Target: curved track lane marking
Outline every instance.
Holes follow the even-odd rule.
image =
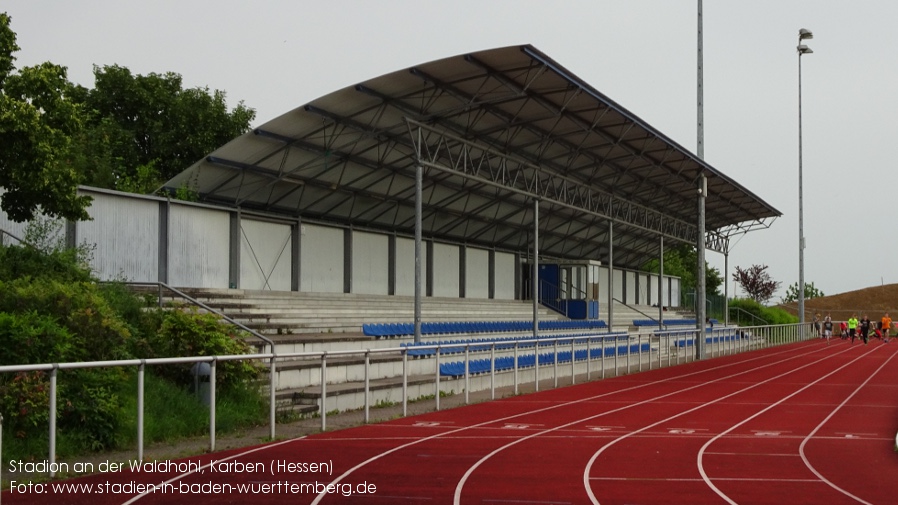
[[[817,476],[820,480],[834,489],[859,502],[868,505],[873,505],[868,502],[852,494],[848,491],[840,487],[823,476],[812,464],[806,456],[804,450],[806,445],[823,426],[838,412],[894,358],[898,352],[896,351],[879,367],[872,373],[868,379],[861,384],[840,404],[810,433],[804,439],[800,445],[799,449],[799,453],[802,459],[809,470]]]
[[[639,406],[695,389],[717,382],[779,364],[799,357],[803,357],[821,351],[819,348],[809,352],[740,372],[665,394],[595,415],[583,418],[561,425],[534,433],[516,440],[494,450],[483,457],[467,470],[457,485],[453,503],[459,505],[461,501],[461,495],[464,485],[475,470],[492,457],[508,448],[530,439],[584,422]],[[705,371],[710,371],[725,367],[725,366],[706,369]],[[662,381],[644,384],[643,386],[654,385]],[[830,359],[832,355],[820,360]],[[588,466],[584,475],[588,475]],[[588,477],[583,481],[588,483]],[[590,460],[590,465],[595,458]],[[749,360],[739,362],[744,363]]]
[[[218,460],[213,460],[209,463],[193,470],[181,474],[171,478],[163,482],[158,485],[154,485],[152,489],[139,494],[122,503],[122,505],[129,505],[139,500],[145,496],[166,485],[181,479],[187,476],[209,467],[214,463],[228,461],[245,455],[297,441],[306,437],[304,436],[258,447]]]
[[[587,493],[591,501],[594,505],[600,505],[599,501],[593,492],[590,483],[589,474],[594,463],[599,456],[606,450],[618,442],[627,438],[655,427],[687,414],[700,410],[706,407],[760,386],[764,384],[786,376],[803,369],[818,364],[850,350],[845,350],[833,355],[828,356],[757,383],[751,385],[700,405],[633,431],[609,442],[595,453],[590,459],[585,468],[583,476],[583,483]],[[711,383],[728,378],[730,377],[724,377],[708,383]],[[699,468],[703,478],[705,477],[704,472]],[[781,362],[768,365],[769,366],[781,363]],[[861,359],[859,357],[854,360]]]
[[[843,365],[822,376],[816,380],[809,383],[772,404],[750,416],[726,430],[708,440],[700,449],[697,456],[697,464],[699,472],[705,482],[714,492],[728,503],[732,505],[738,505],[738,502],[733,500],[716,486],[713,483],[704,470],[703,463],[703,457],[706,450],[710,445],[732,431],[754,419],[818,383],[855,363],[859,360],[876,351],[874,348]]]
[[[520,413],[502,418],[494,419],[473,425],[459,428],[420,439],[401,445],[377,455],[373,456],[349,469],[338,477],[331,481],[331,484],[337,484],[357,470],[386,456],[412,446],[431,440],[456,433],[520,417],[589,401],[654,385],[660,383],[674,381],[720,369],[731,367],[764,359],[768,359],[772,356],[793,353],[797,349],[791,348],[771,354],[754,357],[733,363],[728,363],[720,366],[674,376],[651,383],[647,383],[572,401]],[[322,491],[309,505],[317,505],[328,495]],[[816,350],[798,355],[782,360],[785,361],[810,354],[820,350]]]

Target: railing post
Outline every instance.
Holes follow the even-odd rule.
[[[216,381],[217,357],[213,357],[210,366],[210,384],[209,388],[210,394],[210,452],[214,452],[216,444]]]
[[[405,418],[408,414],[407,406],[408,408],[408,349],[406,348],[402,350],[403,362],[402,385],[402,414]]]
[[[614,342],[614,376],[618,378],[619,372],[619,357],[618,359],[619,351],[619,346],[618,337],[615,337]]]
[[[57,378],[58,364],[54,364],[50,374],[49,423],[49,461],[51,468],[49,473],[50,477],[54,477],[56,473],[54,469],[56,461],[56,429],[57,407]]]
[[[587,337],[586,353],[587,357],[586,362],[586,381],[589,382],[591,378],[591,360],[592,362],[591,353],[591,349],[592,337],[591,335]]]
[[[440,410],[440,361],[441,347],[437,345],[435,356],[435,410],[438,411]]]
[[[138,448],[138,461],[143,461],[144,457],[144,415],[145,385],[145,360],[141,358],[141,362],[138,368],[138,382],[137,387],[138,391],[137,404],[137,426]]]
[[[327,418],[326,404],[327,371],[327,351],[323,351],[321,358],[321,404],[320,408],[321,426],[321,430],[322,432],[326,431],[326,416]]]
[[[269,409],[269,438],[274,441],[276,434],[276,401],[277,380],[276,357],[274,354],[274,350],[272,348],[272,355],[269,361],[270,384],[269,399],[270,404]]]
[[[539,342],[535,340],[534,345],[534,357],[535,355],[534,371],[535,381],[534,379],[535,387],[535,391],[538,392],[539,390]]]
[[[519,391],[518,372],[518,343],[519,342],[515,341],[514,346],[513,357],[514,361],[513,366],[513,374],[514,394],[517,395]]]
[[[370,420],[369,412],[370,396],[370,349],[365,350],[364,375],[364,422],[367,424]]]
[[[630,355],[631,355],[632,345],[631,341],[628,336],[627,344],[626,363],[626,373],[628,376],[631,372]]]
[[[469,366],[470,358],[470,343],[465,345],[465,366],[464,370],[465,374],[465,388],[464,399],[465,405],[469,404],[470,377],[470,364]]]
[[[495,359],[496,361],[495,352],[495,342],[491,342],[490,364],[491,374],[490,381],[491,399],[495,400],[495,376],[496,368]]]
[[[558,363],[559,359],[558,352],[558,337],[556,336],[553,343],[553,351],[554,357],[553,362],[554,388],[558,388]]]

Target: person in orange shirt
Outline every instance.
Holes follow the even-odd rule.
[[[883,336],[883,342],[888,343],[890,339],[890,329],[892,325],[892,320],[887,312],[881,319],[881,329]]]

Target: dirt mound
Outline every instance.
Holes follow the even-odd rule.
[[[829,312],[833,320],[845,320],[855,313],[859,319],[865,312],[872,321],[879,321],[884,313],[888,312],[893,319],[898,320],[898,284],[890,284],[888,285],[876,286],[834,295],[805,300],[805,321],[812,321],[815,313],[821,313],[821,319]],[[781,305],[786,310],[797,315],[797,304]]]

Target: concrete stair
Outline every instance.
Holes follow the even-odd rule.
[[[412,322],[414,317],[414,299],[410,297],[332,293],[314,293],[184,288],[184,293],[272,340],[277,354],[334,352],[400,348],[401,344],[414,342],[411,336],[377,339],[362,334],[362,324],[374,323]],[[533,306],[531,301],[442,298],[429,297],[422,300],[422,321],[532,321]],[[321,398],[321,358],[286,356],[277,360],[277,383],[276,400],[280,410],[306,414],[319,411]],[[357,409],[364,405],[365,360],[363,352],[349,355],[327,357],[327,411]],[[401,353],[397,350],[389,353],[372,353],[369,358],[369,401],[387,403],[401,401],[403,362]],[[434,394],[435,366],[433,359],[409,359],[408,395],[411,399]],[[424,335],[421,341],[458,340],[469,338],[527,337],[527,332],[508,333]],[[550,309],[538,307],[539,320],[559,320],[564,318]],[[185,303],[178,296],[163,300],[170,305]],[[261,348],[264,342],[252,337],[250,343]],[[489,357],[483,353],[473,353],[471,359]],[[464,355],[456,355],[448,360],[462,360]],[[449,390],[460,391],[457,383]]]

